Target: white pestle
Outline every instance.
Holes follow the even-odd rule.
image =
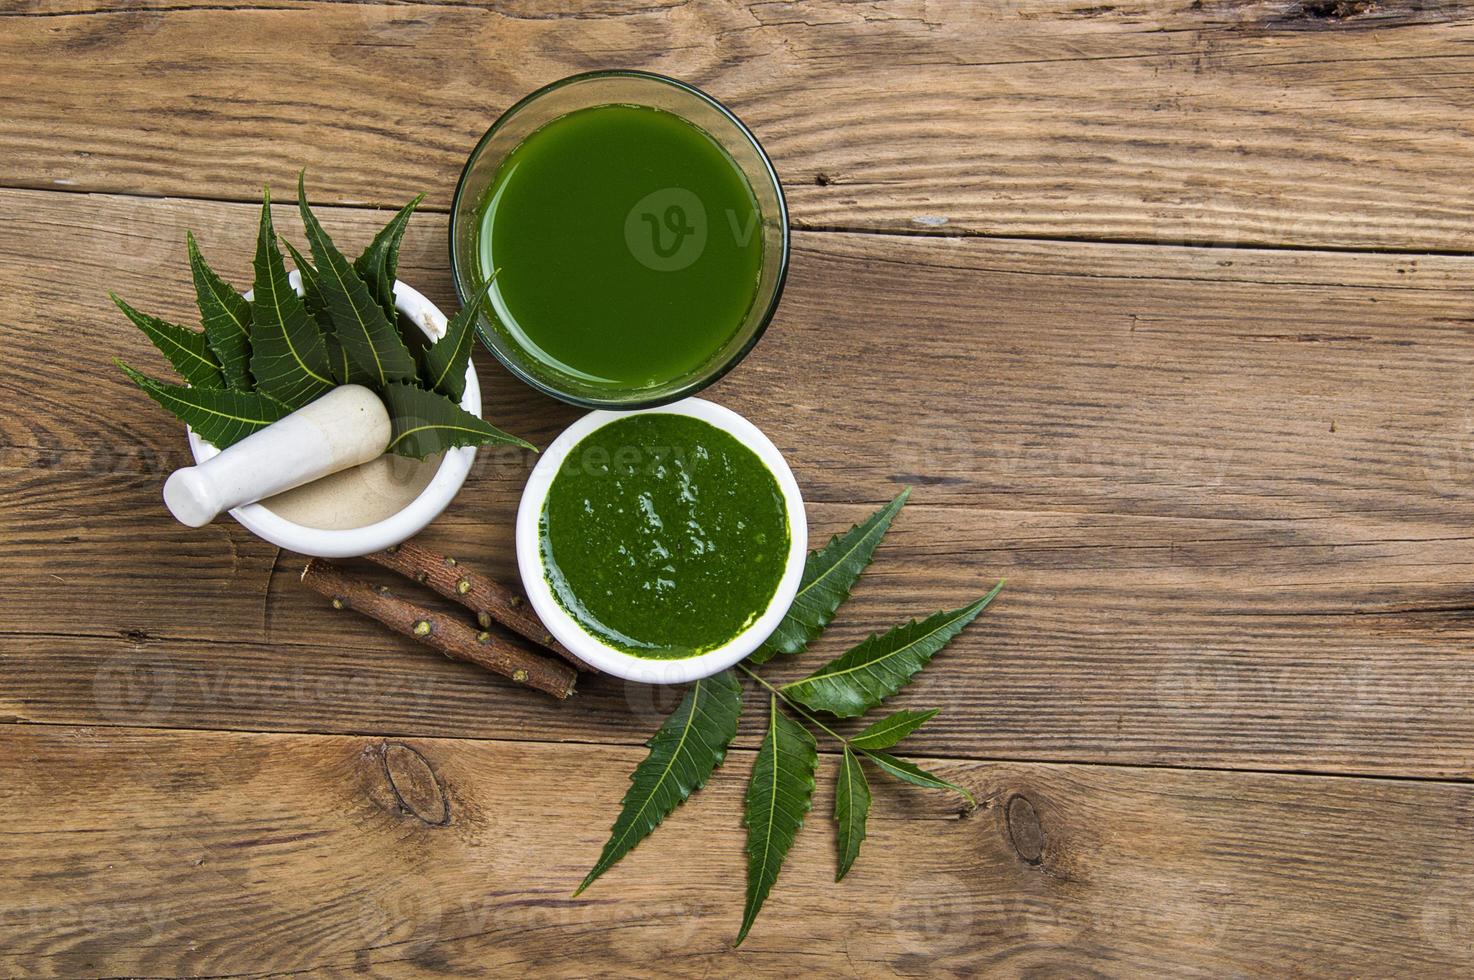
[[[177,470],[167,480],[162,491],[166,505],[177,519],[190,527],[203,527],[222,512],[260,500],[376,458],[384,453],[391,435],[391,423],[382,401],[374,392],[360,385],[342,385],[293,413],[256,432],[198,465]]]

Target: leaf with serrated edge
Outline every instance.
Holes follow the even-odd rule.
[[[272,225],[269,189],[264,196],[254,264],[255,276],[252,306],[252,341],[251,371],[258,389],[296,409],[335,386],[320,330],[291,285]]]
[[[856,748],[875,749],[884,749],[896,745],[907,735],[914,731],[937,714],[940,709],[932,709],[925,711],[901,710],[875,722],[856,735],[849,739],[849,744]]]
[[[414,359],[399,333],[396,320],[388,316],[350,263],[335,246],[308,206],[303,179],[299,173],[299,207],[318,275],[318,287],[334,324],[337,339],[351,360],[368,373],[371,385],[380,388],[395,381],[413,381],[417,375]]]
[[[745,823],[748,829],[748,868],[747,895],[741,927],[734,945],[740,945],[748,933],[775,881],[784,860],[811,804],[815,784],[814,774],[817,763],[817,746],[813,736],[802,726],[781,713],[775,696],[770,696],[770,723],[756,758],[746,797]]]
[[[419,459],[455,447],[502,443],[515,445],[536,451],[532,445],[497,428],[465,410],[444,396],[406,384],[390,384],[380,392],[389,414],[392,427],[391,441],[385,451]]]
[[[785,685],[782,689],[784,694],[812,709],[826,711],[838,717],[855,717],[874,707],[899,690],[989,604],[1002,587],[1001,581],[992,591],[972,604],[953,610],[939,612],[921,621],[913,620],[882,634],[873,634],[861,643],[807,677]]]
[[[291,409],[264,393],[242,391],[234,389],[209,389],[166,384],[143,375],[120,361],[114,363],[151,398],[186,424],[199,436],[218,448],[223,449],[290,413]]]
[[[235,389],[250,390],[252,383],[249,369],[251,352],[250,333],[252,314],[250,304],[228,283],[215,273],[203,257],[191,232],[187,232],[187,248],[196,295],[206,340],[220,365],[225,382]]]
[[[866,777],[859,761],[847,745],[844,750],[835,790],[834,818],[836,825],[838,852],[838,863],[835,882],[842,880],[854,862],[866,833],[866,823],[871,801],[871,795]]]
[[[879,751],[862,749],[861,753],[875,764],[886,774],[921,787],[954,791],[963,796],[971,806],[976,806],[976,800],[968,790],[925,771],[913,764]]]
[[[325,336],[335,331],[333,325],[322,303],[316,270],[300,251],[287,239],[283,237],[280,241],[292,258],[299,275],[304,303],[310,314],[314,317]]]
[[[367,372],[355,365],[347,356],[338,340],[332,319],[323,302],[319,286],[319,278],[315,269],[290,241],[282,239],[298,270],[302,286],[304,304],[321,329],[333,377],[341,384],[353,384],[368,385],[372,380]]]
[[[485,302],[490,281],[473,291],[473,297],[457,314],[448,321],[445,334],[424,352],[425,373],[424,382],[428,388],[438,391],[458,403],[464,393],[469,359],[475,333],[474,325]]]
[[[701,786],[724,758],[728,746],[736,735],[741,708],[741,686],[731,670],[692,683],[679,705],[647,743],[651,753],[636,766],[617,821],[598,861],[574,894],[579,894],[648,835],[679,805]]]
[[[793,654],[800,652],[823,632],[841,604],[849,598],[851,588],[871,561],[876,548],[888,529],[894,517],[907,500],[910,491],[907,487],[890,502],[844,534],[832,537],[826,546],[808,555],[798,591],[786,615],[774,632],[748,659],[755,664],[765,663],[778,653]]]
[[[392,322],[395,317],[393,288],[397,272],[397,264],[401,243],[411,216],[425,195],[421,194],[402,208],[376,235],[370,244],[354,262],[354,268],[368,286],[371,293]]]
[[[194,387],[212,389],[223,388],[224,380],[220,366],[209,349],[204,335],[185,327],[139,312],[114,294],[109,293],[113,302],[152,342],[167,359],[184,380]]]

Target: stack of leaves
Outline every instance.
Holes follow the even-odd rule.
[[[839,734],[816,716],[823,713],[841,719],[858,718],[896,693],[993,600],[1003,583],[972,603],[875,634],[807,676],[776,687],[753,669],[778,655],[797,655],[821,635],[851,591],[910,492],[905,490],[888,505],[808,557],[796,599],[775,633],[737,669],[768,692],[766,728],[751,774],[746,800],[748,873],[746,901],[737,944],[746,937],[812,804],[818,758],[815,730],[837,741],[841,750],[833,807],[838,846],[837,882],[850,870],[864,838],[871,799],[865,763],[886,775],[925,788],[955,791],[975,806],[972,796],[964,789],[886,752],[937,714],[939,709],[896,711],[848,737]],[[648,742],[650,753],[637,767],[602,855],[574,894],[584,890],[644,838],[712,774],[736,736],[742,706],[742,681],[732,669],[692,684],[674,712]]]
[[[291,283],[272,223],[269,190],[265,193],[256,240],[253,293],[248,301],[209,267],[190,233],[186,243],[204,332],[140,313],[113,294],[112,299],[170,361],[187,385],[174,385],[151,379],[119,361],[115,362],[148,395],[221,450],[343,384],[360,384],[375,390],[384,401],[393,429],[386,451],[418,459],[453,447],[502,443],[534,448],[461,408],[475,321],[488,290],[478,288],[475,300],[449,320],[444,336],[432,344],[407,344],[395,307],[394,286],[401,242],[419,197],[399,211],[356,260],[350,262],[337,248],[307,204],[303,179],[298,175],[299,208],[313,263],[285,241],[299,275],[301,294]]]

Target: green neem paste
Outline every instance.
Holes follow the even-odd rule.
[[[656,412],[623,417],[590,433],[570,451],[553,479],[540,519],[541,553],[546,576],[557,601],[585,630],[610,646],[636,656],[658,659],[688,658],[722,646],[751,625],[767,608],[783,575],[790,544],[788,508],[775,477],[755,453],[732,436],[705,421],[679,414]]]

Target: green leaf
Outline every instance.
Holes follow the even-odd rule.
[[[215,273],[203,257],[191,232],[187,232],[187,248],[192,275],[206,340],[219,363],[226,383],[235,389],[250,390],[252,383],[249,370],[251,351],[250,337],[252,314],[250,304],[228,283]]]
[[[109,293],[113,302],[151,341],[190,385],[199,388],[220,389],[224,384],[221,368],[209,350],[204,335],[185,327],[137,311],[116,295]]]
[[[318,274],[313,266],[297,248],[286,238],[280,238],[281,244],[285,246],[292,259],[297,270],[302,288],[302,297],[309,313],[314,317],[325,336],[333,332],[331,317],[327,315],[321,296],[318,280]]]
[[[871,802],[871,795],[866,777],[859,761],[847,745],[844,751],[835,791],[834,818],[836,825],[838,849],[838,864],[835,881],[842,880],[854,862],[866,833],[866,823]]]
[[[747,894],[742,923],[735,945],[740,945],[748,933],[775,881],[784,860],[811,804],[815,784],[814,774],[817,763],[817,748],[814,737],[803,727],[780,712],[776,696],[770,696],[770,726],[758,751],[747,793],[745,823],[748,829],[748,869]]]
[[[367,285],[371,293],[392,323],[396,317],[393,288],[397,273],[397,264],[401,243],[411,216],[425,195],[421,194],[400,210],[378,234],[354,263],[354,268]]]
[[[862,754],[878,766],[884,773],[898,779],[926,788],[951,790],[960,794],[973,806],[978,805],[971,793],[962,787],[947,781],[912,764],[879,751],[861,749]]]
[[[269,190],[264,195],[254,263],[255,276],[252,306],[252,350],[250,369],[258,388],[294,409],[303,405],[335,386],[320,330],[291,285],[272,225]]]
[[[332,319],[322,299],[318,273],[308,260],[287,239],[282,239],[299,273],[303,289],[303,299],[308,312],[320,326],[332,374],[335,380],[341,384],[356,384],[367,385],[372,381],[367,372],[357,366],[350,361],[338,340]]]
[[[290,408],[264,393],[239,391],[235,389],[211,389],[165,384],[143,375],[116,359],[115,364],[148,395],[186,424],[202,438],[220,449],[224,449],[248,435],[289,414]]]
[[[800,652],[823,632],[841,604],[849,598],[851,588],[871,561],[876,548],[888,529],[894,517],[907,500],[910,491],[907,487],[889,503],[841,536],[834,536],[825,547],[809,554],[796,596],[788,612],[775,631],[749,659],[752,663],[765,663],[778,653],[793,654]]]
[[[445,335],[427,349],[424,355],[424,382],[427,387],[443,394],[458,403],[464,394],[468,364],[475,334],[474,325],[485,302],[490,280],[476,290],[472,300],[448,321]]]
[[[859,716],[905,686],[916,673],[990,603],[1002,587],[1001,582],[986,596],[967,606],[937,613],[919,622],[914,620],[882,634],[873,634],[861,643],[807,677],[783,686],[783,693],[812,709],[826,711],[839,717]]]
[[[333,322],[337,339],[352,362],[367,372],[372,387],[381,388],[395,381],[413,381],[416,376],[416,365],[399,332],[396,320],[386,315],[354,268],[336,247],[318,222],[308,205],[302,177],[299,173],[299,208],[318,273],[318,286]]]
[[[536,451],[531,444],[508,434],[464,410],[444,396],[407,384],[397,383],[386,386],[380,393],[385,403],[392,425],[391,441],[385,451],[420,459],[453,447],[501,443],[511,444]]]
[[[924,711],[901,710],[875,722],[856,735],[849,739],[849,743],[856,748],[867,749],[882,749],[891,747],[939,713],[940,708]]]
[[[741,686],[731,670],[692,683],[679,705],[647,743],[651,751],[631,775],[632,784],[624,797],[621,811],[598,861],[574,894],[579,894],[656,828],[660,822],[702,785],[725,757],[726,749],[736,735],[741,707]]]

